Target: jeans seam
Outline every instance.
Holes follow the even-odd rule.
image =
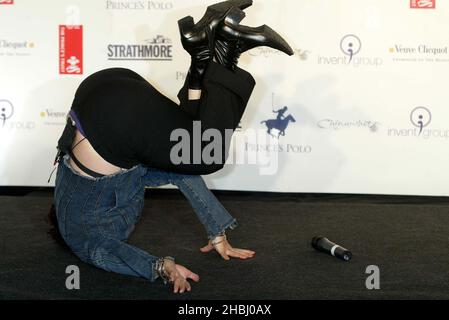
[[[107,211],[107,214],[110,214],[117,210],[120,210],[119,201],[119,197],[117,193],[117,191],[119,183],[119,179],[118,178],[115,182],[114,187],[114,195],[116,203],[115,204],[114,208],[111,210]],[[112,222],[112,227],[114,231],[114,234],[118,234],[118,231],[116,226],[114,222]]]
[[[72,190],[69,197],[68,196],[67,202],[63,210],[64,214],[64,236],[68,238],[67,231],[67,209],[70,204],[75,193],[77,189],[79,184],[79,180],[77,180],[75,185]],[[68,240],[70,239],[66,239]],[[73,177],[72,178],[73,180]]]
[[[216,229],[220,229],[220,225],[219,225],[211,212],[210,208],[201,198],[195,191],[193,187],[189,184],[188,179],[181,178],[181,179],[196,198],[200,200],[200,202],[203,206],[207,212],[210,220],[213,221],[214,227]]]
[[[98,213],[98,207],[100,200],[101,197],[104,191],[107,187],[111,180],[105,180],[105,182],[102,186],[102,188],[98,196],[94,207],[94,211],[96,219],[97,227],[98,225],[98,220],[99,220],[97,215]],[[115,186],[114,188],[114,192],[115,202],[114,206],[111,210],[107,210],[103,212],[105,213],[108,213],[113,211],[117,205],[117,198],[115,192]],[[117,231],[114,225],[115,224],[111,224],[113,225],[114,232],[116,232]],[[101,231],[102,233],[104,232],[102,231]]]
[[[127,226],[127,230],[130,226],[131,228],[131,222],[127,217],[126,211],[125,213],[122,209],[123,208],[119,208],[118,211],[121,217],[122,217],[126,224]]]
[[[58,197],[59,199],[63,199],[65,194],[68,189],[69,184],[67,183],[63,183],[61,188],[61,182],[65,180],[64,179],[66,175],[66,168],[64,168],[64,165],[58,164],[58,167],[56,180],[55,187],[59,185],[61,189],[58,192]]]
[[[142,258],[148,262],[149,262],[150,268],[150,273],[151,281],[153,281],[157,279],[157,276],[155,279],[154,269],[154,265],[153,261],[152,261],[140,251],[135,248],[134,246],[130,245],[127,246],[138,255],[142,257]],[[149,253],[146,254],[150,255]]]
[[[85,218],[86,214],[86,207],[90,197],[98,184],[94,183],[91,188],[87,197],[81,209],[80,218],[82,222],[82,229],[84,233],[85,236],[88,237],[90,230],[88,224],[86,223],[87,219]]]
[[[100,199],[105,189],[106,189],[107,183],[103,184],[102,188],[99,194],[95,203],[94,208],[95,212],[97,211]]]
[[[189,189],[192,193],[193,194],[198,198],[203,205],[203,206],[207,208],[208,212],[210,212],[209,208],[206,202],[204,201],[203,200],[195,190],[192,185],[189,184],[189,180],[187,179],[182,178],[182,181],[187,185]]]
[[[135,254],[141,257],[141,258],[149,263],[150,271],[149,273],[150,277],[150,281],[155,281],[158,277],[154,272],[154,262],[139,250],[133,246],[128,244],[127,248],[129,249]],[[127,244],[125,242],[105,236],[102,236],[101,241],[98,242],[93,251],[94,254],[100,246],[101,242],[106,241],[118,241],[123,245]],[[134,271],[138,274],[139,274],[138,270],[133,269],[132,267],[128,265],[128,267]],[[104,263],[104,260],[102,256],[101,258],[101,262]],[[147,253],[145,254],[149,255],[151,254]],[[97,261],[99,260],[94,260]]]

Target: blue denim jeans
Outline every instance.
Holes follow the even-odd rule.
[[[176,185],[186,197],[192,206],[198,218],[205,228],[208,238],[212,239],[229,228],[233,229],[237,224],[235,220],[208,189],[201,176],[184,175],[161,171],[141,165],[135,167],[129,170],[101,178],[91,178],[80,175],[69,165],[69,157],[65,156],[58,167],[56,178],[55,193],[55,203],[59,228],[62,236],[74,253],[83,261],[105,270],[131,276],[141,277],[154,281],[159,277],[154,270],[154,266],[158,258],[136,247],[126,243],[140,217],[144,202],[145,187],[156,187],[169,184]]]

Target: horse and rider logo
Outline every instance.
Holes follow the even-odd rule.
[[[275,111],[272,112],[278,115],[277,116],[276,119],[272,119],[261,122],[261,124],[265,124],[267,128],[267,133],[272,136],[277,138],[278,140],[281,136],[285,136],[285,132],[291,121],[292,123],[296,122],[295,118],[290,114],[286,115],[287,110],[288,112],[288,107],[284,106],[282,109]],[[275,129],[279,132],[277,136],[277,137],[271,133],[273,129]]]

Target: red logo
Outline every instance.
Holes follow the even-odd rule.
[[[436,0],[410,0],[410,8],[417,9],[435,9],[436,5]]]
[[[59,67],[59,74],[66,74],[79,75],[83,74],[83,26],[59,25],[59,52],[60,50],[59,59],[60,60]]]
[[[0,4],[14,4],[14,0],[0,0]]]

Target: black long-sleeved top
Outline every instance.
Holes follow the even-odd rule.
[[[169,171],[187,174],[208,174],[218,171],[223,167],[228,146],[224,145],[225,129],[235,130],[242,117],[255,84],[254,78],[247,72],[238,68],[235,73],[212,61],[205,74],[201,100],[188,100],[188,80],[178,94],[180,102],[179,106],[156,90],[150,83],[133,71],[121,68],[113,68],[100,71],[90,76],[83,81],[76,92],[72,107],[88,140],[96,151],[107,161],[119,167],[128,169],[138,164]],[[180,141],[170,141],[170,136],[175,129],[183,129],[189,132],[193,146],[193,121],[201,121],[202,131],[212,128],[219,130],[223,139],[223,161],[211,164],[193,164],[193,151],[189,163],[173,164],[170,158],[172,148]],[[200,147],[204,148],[209,142],[202,142]]]

